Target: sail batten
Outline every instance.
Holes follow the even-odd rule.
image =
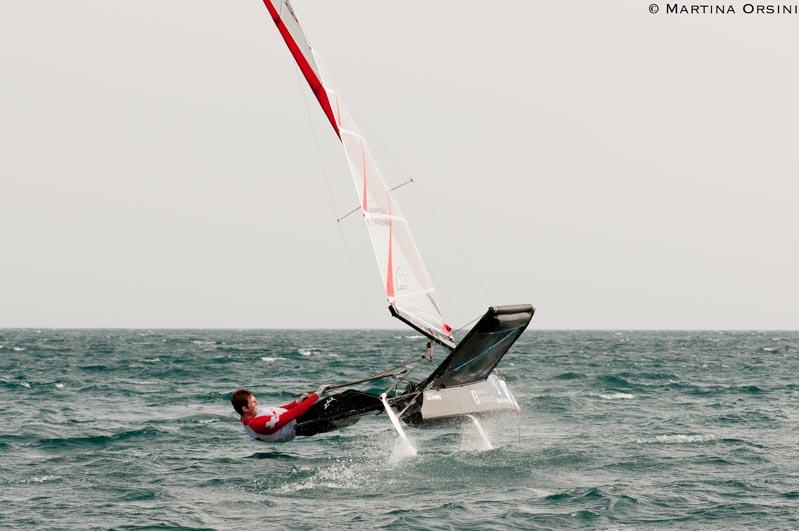
[[[444,320],[430,276],[416,246],[407,221],[387,184],[363,134],[347,109],[340,95],[322,66],[318,53],[308,42],[289,0],[263,0],[279,31],[342,145],[379,270],[383,279],[383,287],[393,315],[428,336],[452,348],[451,328]]]

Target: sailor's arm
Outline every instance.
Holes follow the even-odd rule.
[[[278,424],[280,427],[296,419],[306,413],[314,403],[316,403],[319,397],[318,393],[312,392],[307,398],[296,404],[278,417]]]
[[[314,395],[316,395],[316,401],[323,394],[327,392],[331,387],[330,385],[322,385],[316,392],[304,393],[296,399],[284,405],[280,406],[282,409],[290,410],[303,403],[309,398]]]
[[[288,403],[281,406],[280,407],[287,410],[291,410],[309,398],[310,398],[310,393],[304,393],[298,397],[294,400]]]
[[[318,394],[314,392],[300,403],[296,404],[284,413],[278,416],[270,415],[265,415],[257,417],[249,422],[248,426],[257,433],[265,435],[272,435],[281,429],[287,424],[304,414],[318,399]],[[285,410],[287,406],[282,406]]]

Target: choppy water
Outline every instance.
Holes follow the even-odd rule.
[[[226,398],[241,384],[254,390],[262,403],[288,401],[294,392],[356,377],[422,350],[422,338],[398,331],[104,331],[0,330],[0,527],[107,528],[111,527],[276,528],[326,529],[364,527],[453,529],[668,528],[799,528],[799,332],[528,332],[501,363],[525,413],[485,423],[496,449],[482,452],[471,424],[408,430],[420,454],[404,458],[386,415],[370,417],[345,430],[280,445],[261,444],[245,437]]]

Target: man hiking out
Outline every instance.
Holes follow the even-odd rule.
[[[314,403],[325,393],[330,386],[324,385],[317,391],[308,394],[304,394],[290,403],[277,407],[259,407],[258,402],[252,392],[246,389],[240,389],[234,392],[231,398],[231,404],[240,416],[240,420],[246,433],[256,440],[268,442],[288,442],[294,439],[296,435],[295,430],[296,420],[309,410]]]

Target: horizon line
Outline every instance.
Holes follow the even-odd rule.
[[[0,326],[0,331],[23,330],[37,330],[60,331],[66,330],[87,331],[112,330],[131,331],[148,331],[152,330],[175,331],[181,330],[190,331],[382,331],[389,331],[412,332],[423,337],[418,331],[399,328],[391,328],[319,327],[315,328],[295,327],[270,328],[266,327],[170,327],[166,326],[144,327],[70,327],[30,326],[4,327]],[[572,331],[587,332],[607,332],[618,331],[641,332],[799,332],[799,329],[767,328],[629,328],[537,328],[531,327],[527,329],[544,332]],[[465,328],[462,330],[469,330],[472,328]]]

